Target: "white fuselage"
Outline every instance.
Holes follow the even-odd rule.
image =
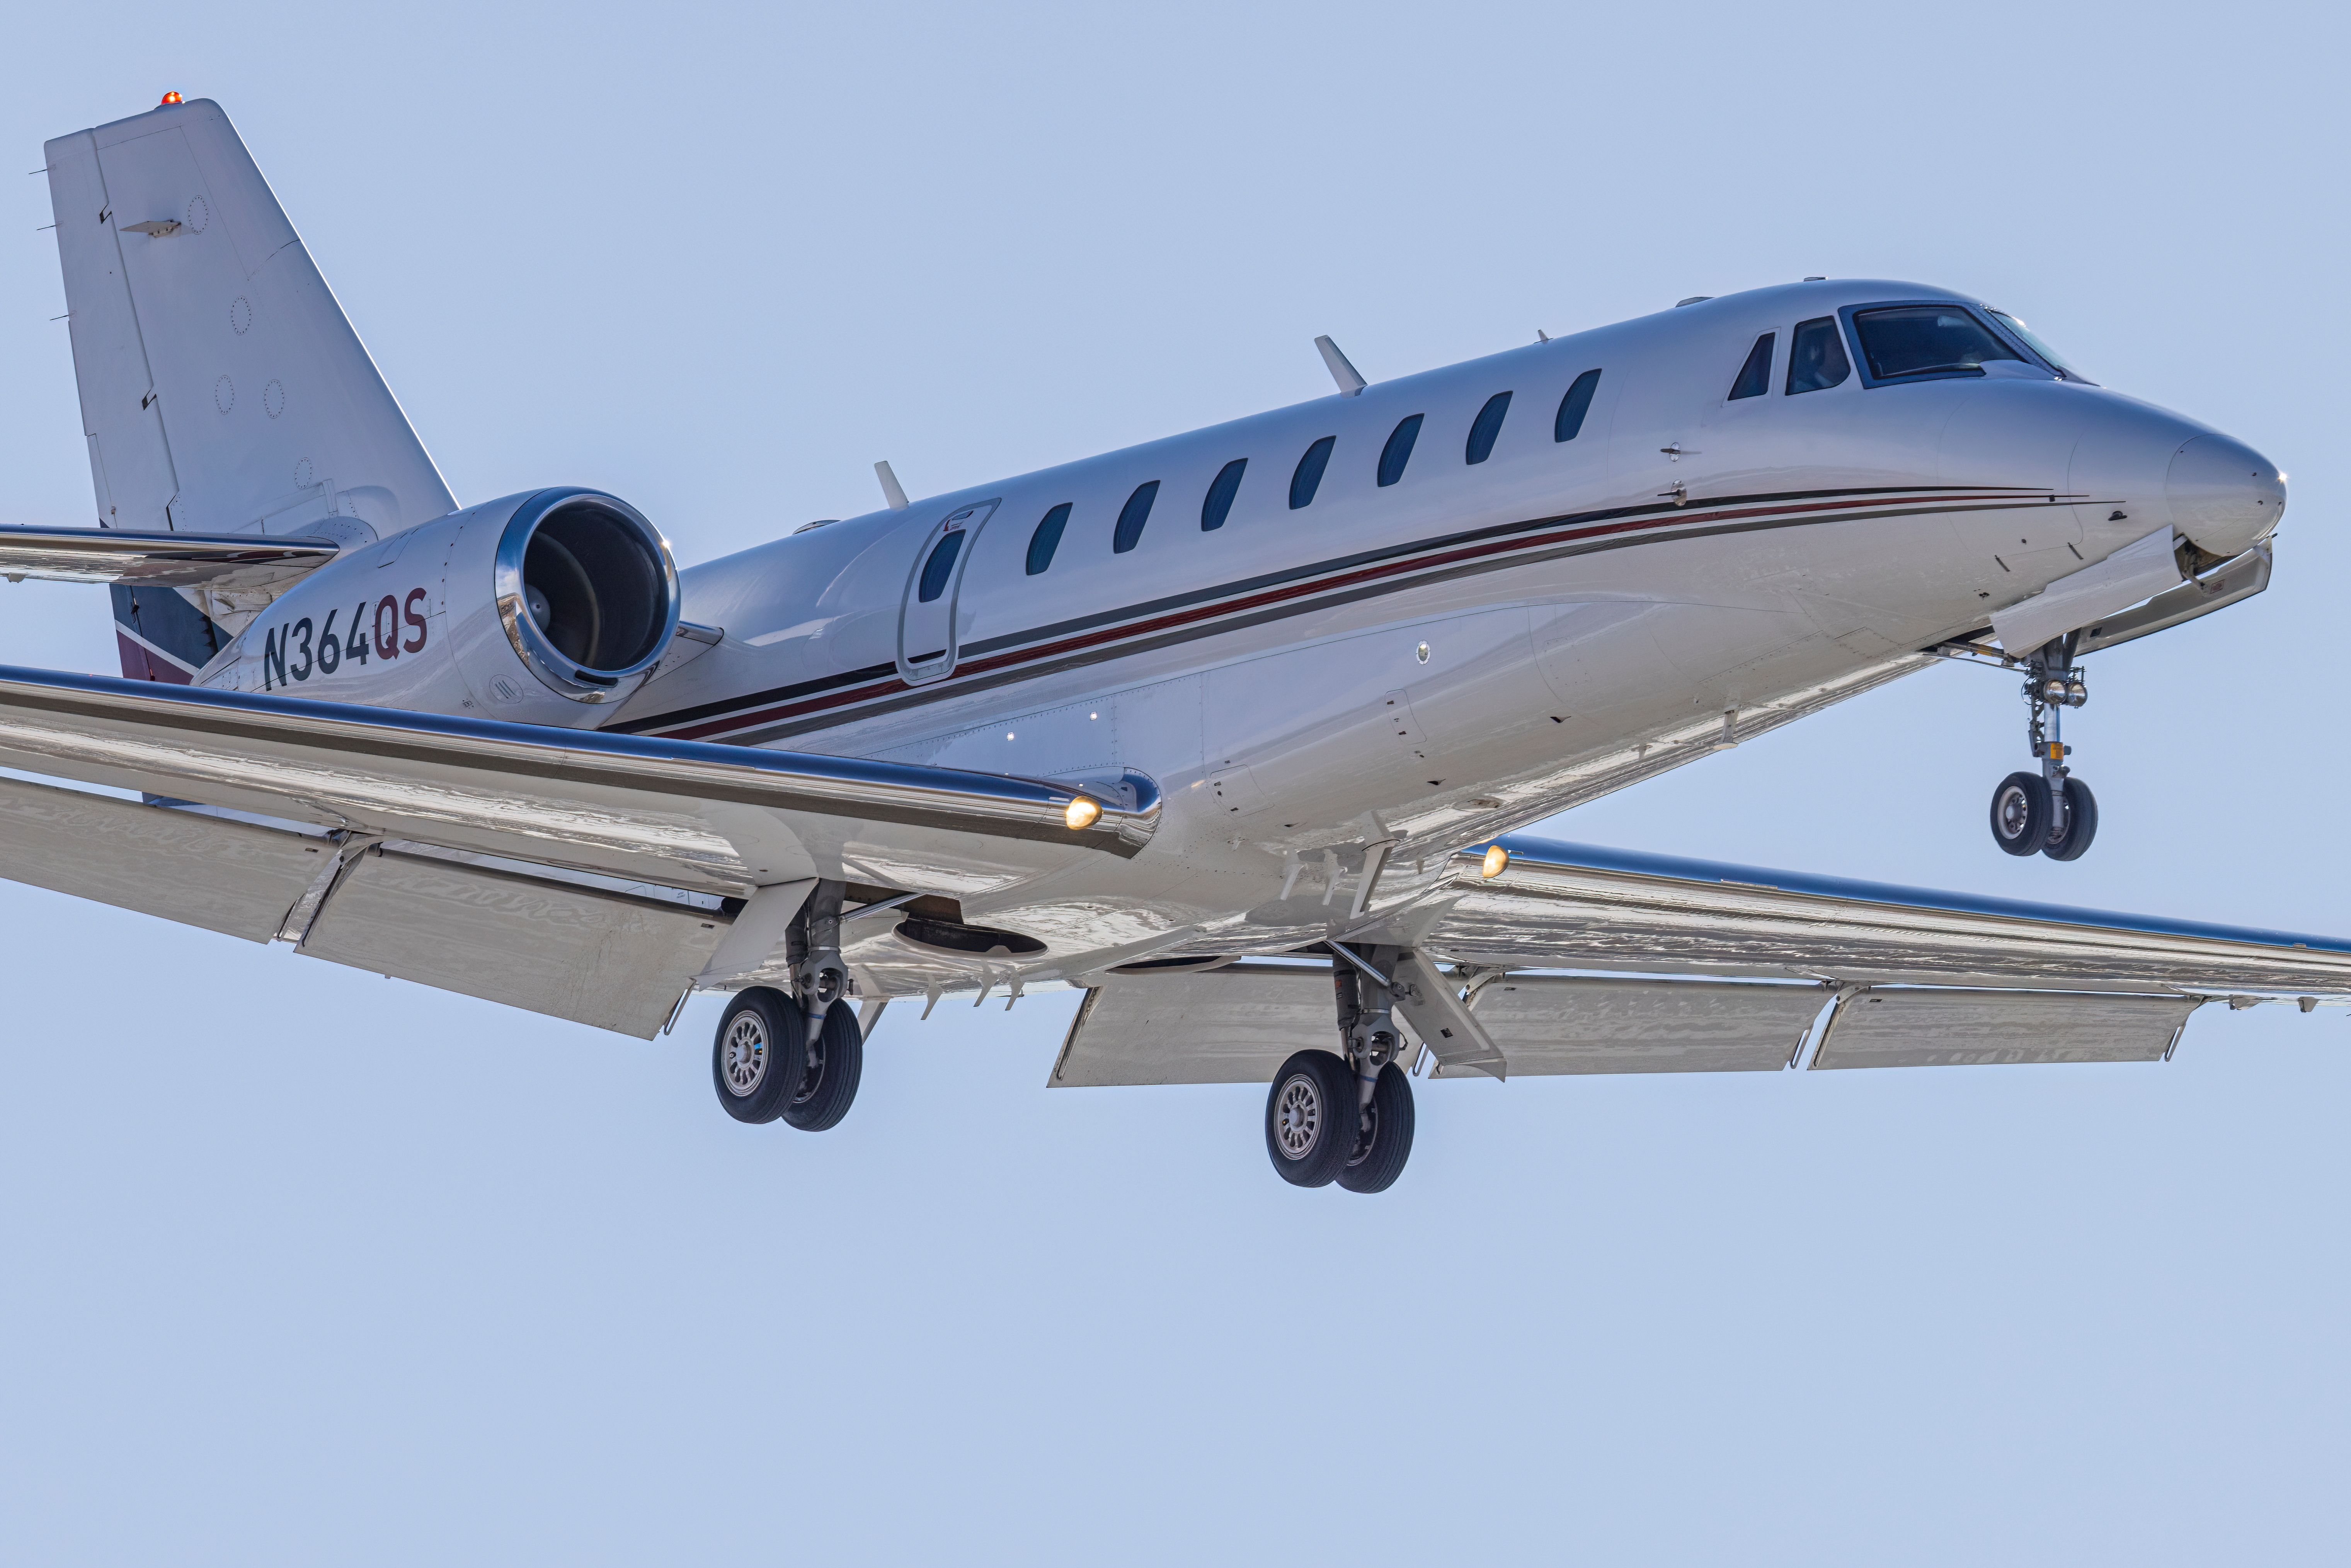
[[[1918,649],[1989,625],[1995,612],[2163,528],[2220,557],[2273,528],[2283,497],[2273,468],[2218,432],[2022,359],[1916,381],[1878,382],[1844,327],[1852,373],[1814,392],[1789,390],[1796,325],[1883,301],[1973,302],[1915,284],[1844,281],[1771,287],[1706,302],[807,530],[683,572],[684,618],[726,631],[718,646],[646,685],[604,727],[1115,785],[1131,769],[1158,782],[1166,815],[1150,852],[1129,862],[1100,857],[1022,884],[929,888],[961,898],[966,918],[1044,941],[1030,974],[1074,974],[1159,951],[1276,951],[1410,905],[1449,850],[1545,816],[1919,667]],[[890,988],[921,988],[941,960],[875,934],[851,956]],[[2241,497],[2179,480],[2174,459],[2194,444],[2207,471],[2247,466]],[[1774,334],[1762,395],[1728,396],[1763,333]],[[1571,439],[1559,439],[1561,403],[1588,371],[1602,372]],[[1218,527],[1202,526],[1212,486],[1236,459],[1247,464]],[[1301,459],[1329,437],[1328,463],[1306,504],[1291,505]],[[1482,461],[1469,461],[1479,415],[1503,392],[1510,401]],[[1379,483],[1392,432],[1423,415],[1402,473]],[[1130,549],[1114,548],[1138,486],[1159,486]],[[1032,571],[1040,524],[1066,506],[1057,548]],[[924,580],[947,531],[962,542]]]

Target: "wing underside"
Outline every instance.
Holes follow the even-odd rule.
[[[759,891],[823,879],[953,897],[1042,874],[1081,855],[1137,853],[1156,826],[1156,796],[1098,800],[1088,826],[1070,826],[1074,789],[1049,781],[747,748],[658,741],[17,670],[0,672],[0,766],[93,788],[0,778],[0,876],[258,941],[287,940],[308,955],[641,1036],[656,1033],[687,987],[722,977],[707,967]],[[740,967],[755,973],[774,942]]]
[[[1709,1071],[2167,1060],[2192,1012],[2206,1002],[2351,1005],[2351,942],[1959,894],[1514,838],[1505,871],[1485,878],[1479,853],[1459,854],[1437,898],[1351,937],[1357,949],[1394,954],[1398,1019],[1436,1075]],[[1231,964],[1200,972],[1144,969],[1095,976],[1051,1073],[1054,1085],[1266,1081],[1291,1051],[1338,1043],[1329,964],[1297,959]]]

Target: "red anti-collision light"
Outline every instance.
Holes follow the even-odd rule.
[[[183,100],[182,94],[177,91],[168,91],[162,97],[160,106],[172,106],[181,104]]]

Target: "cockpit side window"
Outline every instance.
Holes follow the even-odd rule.
[[[1727,401],[1763,396],[1768,392],[1776,333],[1767,332],[1758,338],[1734,382]]]
[[[1785,392],[1790,395],[1831,388],[1844,382],[1852,371],[1834,317],[1824,317],[1798,323],[1793,331]]]
[[[1938,304],[1888,307],[1854,311],[1853,321],[1870,378],[1876,381],[1949,375],[1980,375],[1984,362],[2023,359],[1963,307]]]
[[[2067,380],[2087,382],[2087,378],[2053,350],[2049,344],[2020,319],[2007,313],[1987,308],[1988,314],[2041,357],[2050,368]]]

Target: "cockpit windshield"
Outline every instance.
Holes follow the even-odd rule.
[[[2055,351],[2020,319],[2007,313],[1987,308],[1990,315],[2016,337],[2024,342],[2052,368],[2069,380],[2085,381],[2088,380]]]
[[[1975,373],[1988,361],[2022,360],[1970,312],[1959,306],[1924,305],[1879,308],[1856,311],[1852,318],[1871,377],[1877,380]]]

